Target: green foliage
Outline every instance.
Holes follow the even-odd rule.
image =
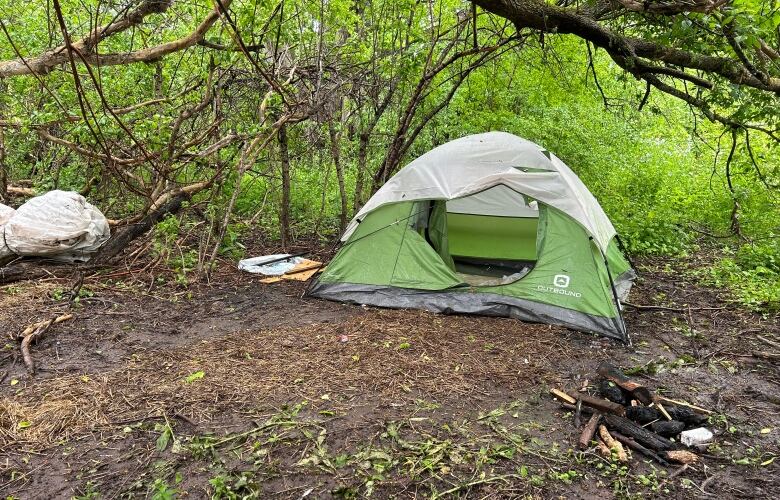
[[[780,270],[777,265],[780,258],[777,241],[770,244],[743,247],[738,251],[736,256],[722,258],[710,269],[704,277],[705,281],[711,285],[730,289],[736,300],[753,309],[759,311],[775,312],[780,311]]]
[[[503,55],[492,56],[470,74],[448,104],[435,114],[438,104],[445,103],[452,84],[473,59],[464,58],[434,77],[429,89],[415,105],[410,127],[421,127],[400,165],[445,142],[472,133],[503,129],[537,142],[555,153],[580,176],[602,205],[633,255],[684,255],[712,243],[703,234],[727,235],[732,229],[732,208],[746,241],[775,241],[780,223],[777,194],[780,183],[780,149],[758,133],[739,130],[727,181],[725,174],[731,133],[696,117],[680,102],[653,89],[640,112],[645,87],[619,69],[604,51],[594,50],[592,70],[586,48],[581,39],[549,33],[542,43],[533,36]],[[213,247],[238,180],[237,167],[244,144],[267,129],[259,115],[278,117],[287,106],[278,89],[267,94],[266,84],[240,50],[212,50],[199,45],[151,64],[99,67],[102,94],[117,109],[151,101],[157,104],[129,110],[120,116],[132,135],[156,160],[127,166],[111,164],[53,141],[42,141],[37,131],[43,130],[93,153],[103,153],[104,141],[118,158],[138,155],[138,145],[102,106],[96,84],[83,77],[84,99],[98,111],[83,119],[71,73],[56,69],[39,80],[28,76],[4,79],[0,92],[0,119],[15,123],[5,130],[5,164],[11,181],[28,179],[36,190],[83,189],[95,178],[89,199],[113,218],[132,216],[147,205],[155,190],[213,180],[179,216],[166,218],[155,227],[153,251],[180,284],[187,285]],[[413,93],[432,61],[443,55],[452,39],[459,50],[471,47],[470,26],[459,25],[459,17],[470,11],[461,0],[355,2],[344,0],[309,2],[295,0],[276,13],[277,1],[233,2],[229,8],[247,43],[260,42],[288,50],[298,72],[290,83],[280,79],[279,86],[293,96],[326,95],[331,101],[307,120],[287,126],[291,175],[290,208],[292,238],[334,239],[339,233],[341,200],[328,125],[336,131],[349,217],[372,188],[372,176],[381,167]],[[749,51],[763,40],[772,40],[780,22],[780,8],[758,0],[737,0],[721,11],[655,17],[629,13],[610,21],[617,27],[629,25],[632,33],[687,50],[731,49],[720,32],[734,28],[735,40]],[[279,144],[271,139],[242,177],[234,210],[219,246],[219,255],[234,260],[244,257],[246,236],[278,240],[282,199]],[[715,285],[732,287],[738,299],[756,308],[774,302],[779,256],[777,243],[754,244],[730,238],[735,254],[716,264],[708,278]],[[103,53],[122,53],[187,36],[212,7],[209,3],[173,2],[168,12],[145,19],[141,37],[130,29],[100,43]],[[0,0],[5,26],[23,55],[40,54],[60,41],[45,3]],[[776,97],[716,80],[715,88],[703,96],[716,112],[776,129],[778,124]],[[88,9],[76,1],[62,0],[63,14],[75,39],[80,39],[87,26],[108,24],[117,14],[111,3]],[[172,157],[169,145],[177,118],[200,102],[210,80],[219,86],[221,117],[209,115],[215,103],[184,121],[174,145],[184,149],[163,175],[157,169]],[[224,138],[233,133],[248,137],[200,158],[197,137]],[[496,18],[479,14],[477,43],[483,47],[496,42]],[[211,28],[206,40],[232,48],[236,41],[228,29]],[[1,43],[0,60],[17,57],[11,44]],[[362,132],[368,133],[364,166],[359,161]],[[305,87],[315,67],[323,68],[316,78],[317,89]],[[385,95],[389,100],[384,113],[376,114]],[[257,52],[258,62],[271,54]],[[366,182],[358,194],[360,176]]]

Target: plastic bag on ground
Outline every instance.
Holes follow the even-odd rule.
[[[300,257],[293,257],[289,254],[276,254],[250,258],[239,261],[238,266],[239,269],[247,272],[267,275],[272,276],[277,276],[282,275],[303,261],[304,259]],[[284,259],[286,256],[291,258],[279,261],[276,259]],[[277,261],[266,265],[263,264],[270,261]]]
[[[29,200],[18,209],[5,226],[5,241],[10,250],[21,256],[43,256],[66,262],[86,261],[109,239],[110,229],[107,220],[99,210],[87,202],[85,198],[78,193],[55,190]]]
[[[5,205],[0,204],[0,259],[13,255],[13,252],[9,249],[5,243],[5,239],[4,235],[5,231],[5,225],[15,213],[14,209]]]

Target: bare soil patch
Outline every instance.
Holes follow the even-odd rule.
[[[68,295],[74,280],[58,278],[0,288],[0,323],[7,334],[16,334],[28,323],[72,310],[74,319],[53,327],[32,351],[41,372],[27,377],[15,341],[8,340],[0,355],[0,425],[0,492],[18,498],[118,498],[182,496],[229,498],[432,497],[595,496],[770,497],[780,487],[774,458],[780,451],[780,381],[777,364],[753,354],[774,349],[766,341],[780,341],[779,321],[735,307],[716,291],[695,285],[686,263],[645,262],[631,301],[676,310],[626,310],[633,347],[565,329],[498,318],[435,315],[418,311],[378,310],[303,298],[303,283],[257,284],[257,278],[225,267],[212,283],[182,287],[155,277],[121,271],[86,278],[76,302]],[[671,479],[662,467],[636,459],[626,468],[588,452],[573,452],[577,435],[569,415],[546,394],[551,386],[581,387],[604,359],[631,370],[646,384],[716,411],[711,423],[718,440],[701,462]]]

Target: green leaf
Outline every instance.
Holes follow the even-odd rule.
[[[203,371],[198,371],[191,374],[185,378],[185,382],[188,383],[192,383],[203,378],[205,376],[205,372]]]
[[[156,441],[156,449],[161,452],[165,450],[168,446],[172,433],[170,427],[166,425],[163,431]]]

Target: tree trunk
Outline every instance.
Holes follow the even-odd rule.
[[[6,154],[5,141],[4,128],[0,125],[0,202],[4,202],[7,201],[8,171],[6,163]],[[6,83],[2,80],[0,80],[0,96],[6,95],[7,87]],[[0,99],[0,119],[2,119],[4,110],[4,104]]]
[[[348,214],[347,197],[346,189],[345,185],[343,167],[340,156],[339,135],[336,131],[332,122],[328,122],[328,126],[331,145],[331,151],[336,170],[340,197],[340,232],[343,232],[346,227]]]
[[[280,232],[282,249],[286,250],[291,241],[290,222],[290,165],[287,132],[287,126],[283,125],[279,128],[278,137],[280,152],[281,167],[282,187],[282,196],[280,212]]]
[[[115,256],[128,247],[133,240],[151,229],[166,216],[169,214],[175,214],[181,209],[183,202],[189,198],[189,193],[179,193],[173,197],[159,208],[146,215],[142,220],[137,223],[120,228],[99,251],[89,263],[94,265],[106,264]]]
[[[364,182],[367,165],[368,150],[370,139],[370,133],[366,132],[361,132],[359,136],[359,144],[357,160],[357,165],[356,180],[353,201],[353,209],[356,214],[359,211],[363,204],[363,200]]]

